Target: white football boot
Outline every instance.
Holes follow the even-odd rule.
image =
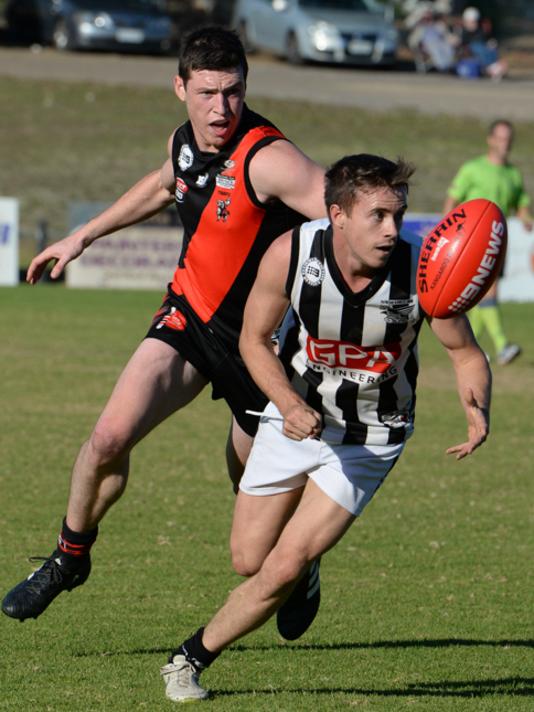
[[[163,677],[166,688],[166,697],[173,701],[180,702],[187,702],[203,700],[209,698],[209,693],[199,685],[199,674],[193,665],[188,661],[184,655],[174,655],[173,661],[160,668],[160,672]]]

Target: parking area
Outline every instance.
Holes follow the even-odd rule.
[[[431,74],[421,75],[414,72],[406,62],[401,71],[315,66],[296,67],[263,55],[254,55],[250,58],[249,97],[260,96],[366,108],[371,110],[388,111],[406,107],[429,114],[444,114],[472,116],[490,120],[502,114],[504,106],[509,119],[520,121],[532,121],[534,114],[534,70],[527,66],[499,83],[486,80],[463,80],[455,76]],[[170,87],[176,69],[176,60],[171,57],[155,57],[92,53],[64,53],[46,48],[0,47],[0,76],[71,81],[92,81],[104,84]]]

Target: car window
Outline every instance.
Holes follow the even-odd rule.
[[[367,3],[363,0],[299,0],[299,5],[304,8],[314,8],[356,11],[363,12],[367,12],[371,11],[375,12],[379,11],[371,3]]]
[[[144,10],[148,9],[152,10],[158,6],[154,0],[113,0],[109,5],[115,10],[119,9],[130,10]],[[83,0],[78,4],[85,9],[103,11],[106,9],[106,3],[101,0]]]

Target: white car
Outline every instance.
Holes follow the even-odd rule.
[[[259,49],[269,51],[284,57],[291,63],[297,64],[307,61],[347,64],[391,65],[395,63],[398,44],[398,34],[393,22],[391,9],[373,0],[236,0],[232,24],[239,33],[248,50]]]

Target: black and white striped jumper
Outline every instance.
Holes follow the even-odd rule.
[[[419,307],[416,291],[416,271],[421,240],[411,235],[400,237],[386,267],[378,272],[364,290],[355,294],[347,285],[334,259],[331,227],[327,219],[302,224],[293,231],[290,268],[286,288],[291,305],[283,324],[280,336],[280,358],[293,385],[311,406],[323,414],[324,427],[322,438],[334,443],[380,445],[400,443],[413,432],[416,383],[418,371],[417,338],[424,315]]]

